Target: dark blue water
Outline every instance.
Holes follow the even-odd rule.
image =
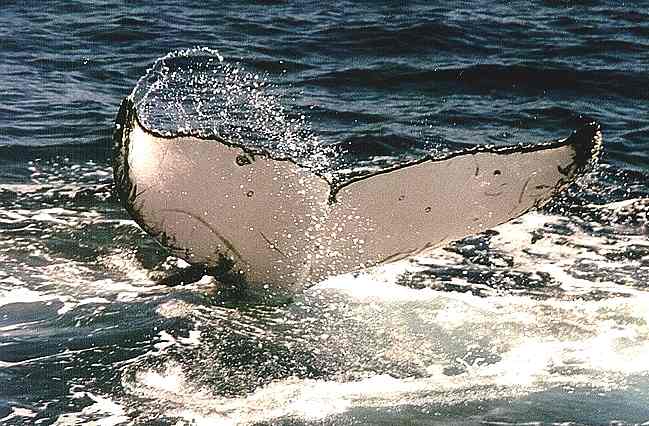
[[[418,2],[296,2],[272,1],[212,3],[65,1],[7,1],[0,8],[0,424],[379,424],[499,424],[571,422],[579,424],[640,423],[649,421],[649,293],[649,244],[647,240],[649,197],[649,2],[606,1]],[[483,235],[468,238],[415,259],[353,276],[340,276],[286,299],[253,290],[230,290],[207,276],[192,285],[165,286],[158,280],[186,266],[145,235],[122,210],[111,188],[110,141],[118,105],[159,56],[197,45],[218,50],[226,62],[260,78],[277,108],[299,126],[298,134],[332,148],[337,160],[352,169],[368,162],[383,163],[480,144],[532,143],[565,137],[584,120],[595,119],[603,124],[605,149],[602,164],[548,207]]]

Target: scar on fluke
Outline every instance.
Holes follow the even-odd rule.
[[[260,235],[268,245],[269,247],[270,248],[276,251],[280,254],[285,257],[289,257],[285,254],[273,243],[260,231],[259,233]]]
[[[188,133],[163,134],[141,123],[137,107],[130,95],[121,104],[114,135],[113,164],[116,184],[123,205],[143,229],[168,247],[172,253],[208,270],[228,256],[236,269],[247,282],[285,288],[317,282],[327,277],[401,259],[469,235],[482,232],[541,206],[596,164],[601,151],[602,138],[599,123],[589,122],[564,139],[532,145],[479,146],[439,158],[430,156],[336,183],[314,169],[265,149],[254,149],[228,140],[227,135],[211,137]]]
[[[160,212],[164,215],[166,213],[174,213],[183,214],[202,224],[204,226],[217,238],[219,242],[225,246],[231,254],[239,260],[243,262],[243,258],[234,245],[217,230],[216,231],[215,227],[201,217],[184,210],[178,209],[165,209]]]

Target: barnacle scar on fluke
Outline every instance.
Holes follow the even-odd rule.
[[[211,266],[229,258],[248,282],[287,288],[382,263],[395,261],[470,234],[478,233],[505,222],[545,203],[595,164],[601,151],[602,137],[600,127],[596,122],[588,123],[565,139],[541,144],[500,147],[480,146],[439,158],[429,157],[340,182],[335,181],[313,168],[263,148],[253,149],[224,135],[183,132],[165,134],[146,127],[132,94],[121,103],[114,135],[113,163],[116,187],[124,206],[142,228],[177,255],[194,264]]]

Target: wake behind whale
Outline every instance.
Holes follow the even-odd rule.
[[[170,54],[158,60],[121,104],[114,136],[114,179],[123,204],[140,226],[175,254],[193,264],[215,265],[227,260],[246,281],[284,288],[316,282],[326,277],[400,259],[496,226],[542,205],[588,170],[598,160],[602,138],[599,124],[590,121],[565,139],[541,144],[501,147],[481,146],[443,156],[430,155],[351,177],[336,173],[329,146],[319,145],[302,118],[287,114],[276,96],[272,95],[262,78],[225,63],[217,53],[204,48]]]

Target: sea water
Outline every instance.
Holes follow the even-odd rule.
[[[226,424],[580,424],[641,423],[649,421],[649,217],[649,3],[605,1],[417,2],[298,2],[268,1],[131,4],[97,1],[8,2],[0,6],[0,287],[0,424]],[[187,267],[140,230],[122,209],[111,186],[110,141],[118,105],[159,57],[198,46],[217,51],[224,63],[245,75],[245,85],[262,85],[261,110],[285,121],[254,119],[255,134],[293,143],[296,150],[323,146],[334,170],[353,173],[426,155],[446,153],[478,144],[508,145],[564,138],[586,118],[603,124],[605,150],[601,165],[551,204],[486,233],[464,239],[411,260],[333,278],[291,295],[275,295],[262,289],[229,290],[211,277],[178,286],[161,285],[161,279]],[[219,111],[202,111],[205,123],[217,122]]]

